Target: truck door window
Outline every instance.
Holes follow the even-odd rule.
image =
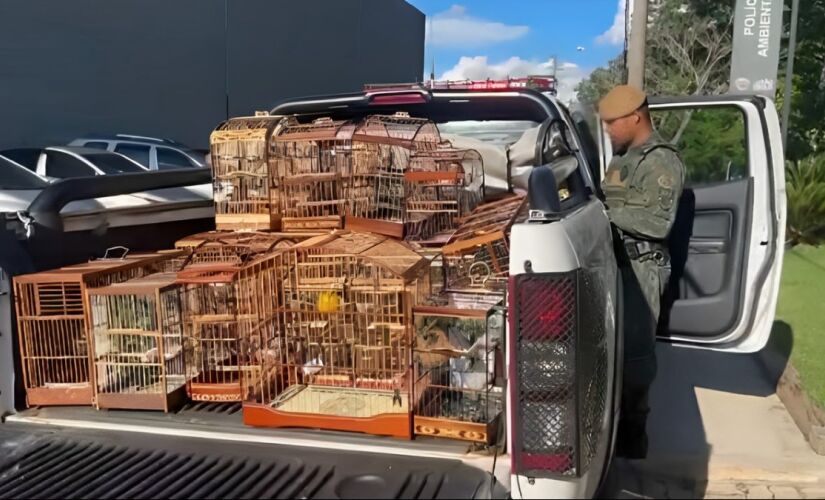
[[[48,177],[61,178],[66,178],[94,176],[95,172],[87,165],[81,161],[69,155],[53,151],[48,151],[46,161],[46,174]]]
[[[90,141],[92,142],[86,142],[83,147],[98,149],[103,150],[107,150],[108,148],[108,143],[104,142],[94,141]]]
[[[680,150],[686,169],[686,183],[693,185],[707,184],[741,179],[748,176],[748,164],[747,139],[744,115],[740,109],[732,106],[716,106],[707,108],[677,109],[662,111],[652,110],[651,113],[657,129],[664,139],[676,145]]]
[[[189,159],[187,157],[180,153],[171,149],[165,148],[157,148],[157,158],[158,170],[178,169],[183,168],[189,168],[193,166]]]
[[[151,148],[148,146],[133,144],[127,144],[118,144],[114,152],[120,153],[143,165],[148,168],[150,167],[150,154]]]

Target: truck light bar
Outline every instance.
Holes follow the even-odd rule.
[[[421,84],[417,83],[387,84],[369,84],[364,86],[364,92],[382,92],[406,90],[450,90],[483,91],[483,92],[516,90],[529,88],[543,92],[549,92],[555,95],[557,91],[555,76],[527,76],[529,77],[500,79],[449,81],[432,81]]]

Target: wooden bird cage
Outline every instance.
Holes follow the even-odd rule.
[[[238,274],[249,261],[259,255],[278,251],[292,246],[303,238],[280,233],[238,233],[202,243],[194,249],[177,276],[182,292],[182,303],[185,320],[186,359],[189,397],[195,401],[218,402],[241,401],[244,393],[242,388],[250,386],[248,371],[258,369],[254,366],[241,366],[239,335],[241,325],[248,324],[251,318],[248,312],[239,310],[237,297],[236,280]]]
[[[483,204],[462,220],[456,233],[442,249],[446,283],[444,288],[455,291],[477,289],[495,290],[502,291],[506,289],[509,266],[509,233],[513,224],[526,214],[526,196],[522,194],[515,194],[500,200]]]
[[[94,373],[92,369],[91,342],[89,331],[90,309],[86,294],[89,290],[161,271],[169,260],[179,257],[182,252],[164,252],[162,253],[129,255],[122,258],[102,259],[54,270],[14,277],[14,284],[18,334],[22,366],[22,374],[28,406],[69,405],[93,405]]]
[[[271,168],[269,156],[269,141],[284,119],[280,117],[270,116],[234,118],[222,123],[210,136],[212,162],[216,228],[226,230],[276,230],[279,226],[279,190],[275,179],[271,174]]]
[[[405,240],[426,241],[450,236],[457,226],[459,220],[468,215],[480,204],[484,196],[484,174],[482,157],[477,151],[452,148],[446,141],[438,149],[418,151],[412,155],[409,168],[405,175]]]
[[[173,411],[185,400],[186,376],[183,334],[184,322],[176,273],[159,273],[89,291],[96,372],[96,405],[98,409],[131,409]]]
[[[312,240],[250,266],[248,277],[256,290],[275,294],[275,311],[261,311],[260,323],[251,330],[256,337],[248,340],[262,352],[250,358],[259,364],[261,373],[275,375],[262,383],[257,399],[244,402],[244,419],[247,424],[266,427],[301,427],[360,432],[410,438],[411,382],[412,308],[429,295],[428,262],[403,243],[374,234],[345,232]]]
[[[329,118],[320,118],[310,123],[299,123],[294,120],[286,124],[272,137],[270,149],[273,162],[273,173],[280,188],[280,211],[283,231],[325,230],[342,228],[346,202],[345,183],[351,174],[352,164],[352,136],[356,126],[349,122],[333,120]]]
[[[410,168],[414,154],[437,149],[441,141],[438,129],[432,121],[411,117],[403,112],[393,115],[376,115],[367,117],[359,126],[353,136],[353,168],[347,189],[348,209],[346,223],[347,229],[378,233],[401,239],[405,237],[405,225],[407,221],[406,190],[406,175]]]
[[[414,311],[416,333],[414,362],[419,374],[415,381],[416,405],[414,409],[414,434],[456,439],[492,445],[497,441],[503,409],[505,383],[502,376],[505,317],[502,298],[499,294],[459,293],[447,293],[431,299],[428,304],[417,306]]]

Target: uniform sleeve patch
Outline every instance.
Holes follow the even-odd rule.
[[[671,176],[667,175],[661,175],[658,179],[658,183],[661,188],[669,190],[673,188],[673,180]]]

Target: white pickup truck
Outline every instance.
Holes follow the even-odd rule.
[[[484,166],[490,192],[520,183],[529,190],[530,218],[512,228],[508,301],[506,430],[497,445],[483,448],[439,439],[402,440],[320,431],[243,428],[235,406],[191,406],[172,416],[132,412],[102,412],[81,408],[21,408],[12,391],[2,390],[0,407],[7,416],[0,430],[0,440],[13,451],[0,459],[0,496],[154,496],[398,498],[581,498],[595,495],[609,468],[614,448],[622,373],[622,301],[609,223],[599,196],[599,183],[611,153],[608,142],[591,135],[582,115],[570,112],[550,95],[526,89],[440,90],[411,87],[293,100],[278,105],[271,114],[310,117],[359,118],[370,114],[403,112],[435,121],[443,132],[487,148]],[[779,287],[786,216],[784,159],[774,104],[759,97],[652,99],[653,116],[723,112],[742,123],[741,151],[731,160],[727,151],[705,155],[723,170],[707,177],[692,176],[688,164],[688,184],[671,244],[674,270],[668,334],[660,340],[697,348],[746,353],[762,350],[770,334]],[[11,360],[11,309],[7,277],[2,284],[0,355]],[[563,169],[548,167],[560,136],[569,157]],[[15,377],[14,364],[2,362],[3,380]]]

